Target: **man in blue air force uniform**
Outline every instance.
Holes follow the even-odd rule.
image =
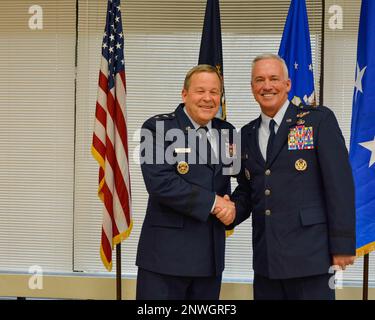
[[[284,60],[275,55],[261,55],[253,61],[251,84],[254,96],[261,108],[261,116],[243,127],[241,133],[242,170],[237,180],[239,184],[231,198],[236,204],[236,224],[248,218],[252,211],[253,239],[254,299],[335,299],[330,272],[330,266],[335,265],[342,268],[354,262],[355,248],[355,216],[353,179],[343,136],[332,110],[322,106],[316,107],[296,106],[288,102],[288,92],[292,86]]]
[[[188,72],[186,76],[182,96],[183,101],[173,113],[160,115],[148,119],[141,128],[152,135],[147,143],[147,133],[141,145],[141,157],[152,149],[152,160],[141,164],[142,173],[149,196],[147,210],[139,241],[136,263],[138,267],[137,290],[137,299],[219,299],[221,277],[224,267],[225,227],[234,221],[234,204],[230,201],[228,196],[222,197],[230,192],[230,175],[223,175],[223,169],[227,169],[228,163],[223,163],[223,155],[231,156],[235,147],[232,142],[233,126],[228,122],[215,118],[219,107],[222,88],[222,80],[216,68],[206,65],[199,65]],[[227,208],[224,213],[214,215],[214,208]],[[171,134],[177,134],[182,135],[182,139],[172,139]],[[201,143],[204,137],[203,148],[193,142]],[[220,134],[227,128],[226,135]],[[158,161],[160,155],[166,158]]]

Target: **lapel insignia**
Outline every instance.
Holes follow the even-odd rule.
[[[177,171],[181,174],[183,175],[188,173],[189,171],[189,167],[188,163],[184,161],[180,161],[179,163],[178,161],[177,167]]]
[[[295,167],[297,171],[305,171],[307,168],[307,162],[303,159],[298,159],[295,163]]]
[[[287,123],[291,123],[292,122],[292,118],[291,120],[290,118],[286,120]]]
[[[306,127],[303,125],[298,125],[298,126],[291,128],[289,132],[288,139],[288,150],[305,150],[314,149],[313,128],[314,127]]]

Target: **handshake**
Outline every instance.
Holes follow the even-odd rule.
[[[224,195],[224,197],[223,197],[216,195],[216,201],[214,209],[211,213],[217,217],[224,225],[230,225],[234,220],[236,215],[236,211],[234,202],[231,201],[228,195]]]

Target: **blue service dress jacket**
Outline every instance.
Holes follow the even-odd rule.
[[[242,160],[241,171],[237,179],[239,184],[231,197],[236,203],[237,216],[234,224],[240,223],[252,214],[253,238],[253,268],[255,273],[273,279],[284,279],[302,277],[329,273],[329,269],[332,263],[332,255],[337,254],[355,255],[355,214],[353,177],[343,136],[333,112],[324,106],[317,107],[297,106],[290,103],[275,138],[270,159],[266,163],[261,154],[258,141],[258,130],[261,121],[261,117],[244,126],[241,130]]]
[[[199,164],[198,147],[190,144],[188,138],[190,130],[195,130],[193,125],[183,110],[185,104],[180,104],[173,113],[160,115],[150,118],[143,124],[142,129],[150,132],[152,137],[147,144],[147,137],[141,143],[141,155],[153,148],[153,156],[161,155],[170,156],[172,152],[178,158],[172,163],[165,161],[161,163],[141,163],[142,172],[147,191],[149,195],[147,209],[139,240],[136,262],[137,266],[147,270],[163,274],[182,276],[220,276],[224,268],[225,227],[215,216],[210,213],[215,199],[216,194],[221,195],[230,194],[230,175],[222,175],[222,170],[225,165],[220,160],[218,164]],[[231,131],[235,128],[228,122],[216,118],[212,119],[212,129],[217,129],[219,133],[224,129]],[[172,142],[167,133],[173,128],[182,134],[182,138]],[[232,139],[230,134],[227,143],[222,144],[226,146],[231,144]],[[164,133],[159,129],[164,127]]]

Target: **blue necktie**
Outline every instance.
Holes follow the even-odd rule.
[[[197,130],[200,134],[200,139],[206,139],[207,147],[207,154],[205,155],[201,155],[203,158],[207,160],[207,164],[212,164],[211,154],[212,152],[212,147],[209,140],[208,135],[207,137],[208,130],[207,126],[202,126],[197,129]]]
[[[270,161],[272,153],[272,149],[274,141],[275,135],[275,125],[276,123],[272,118],[269,124],[269,127],[270,133],[267,145],[266,158],[267,163],[269,161]]]

